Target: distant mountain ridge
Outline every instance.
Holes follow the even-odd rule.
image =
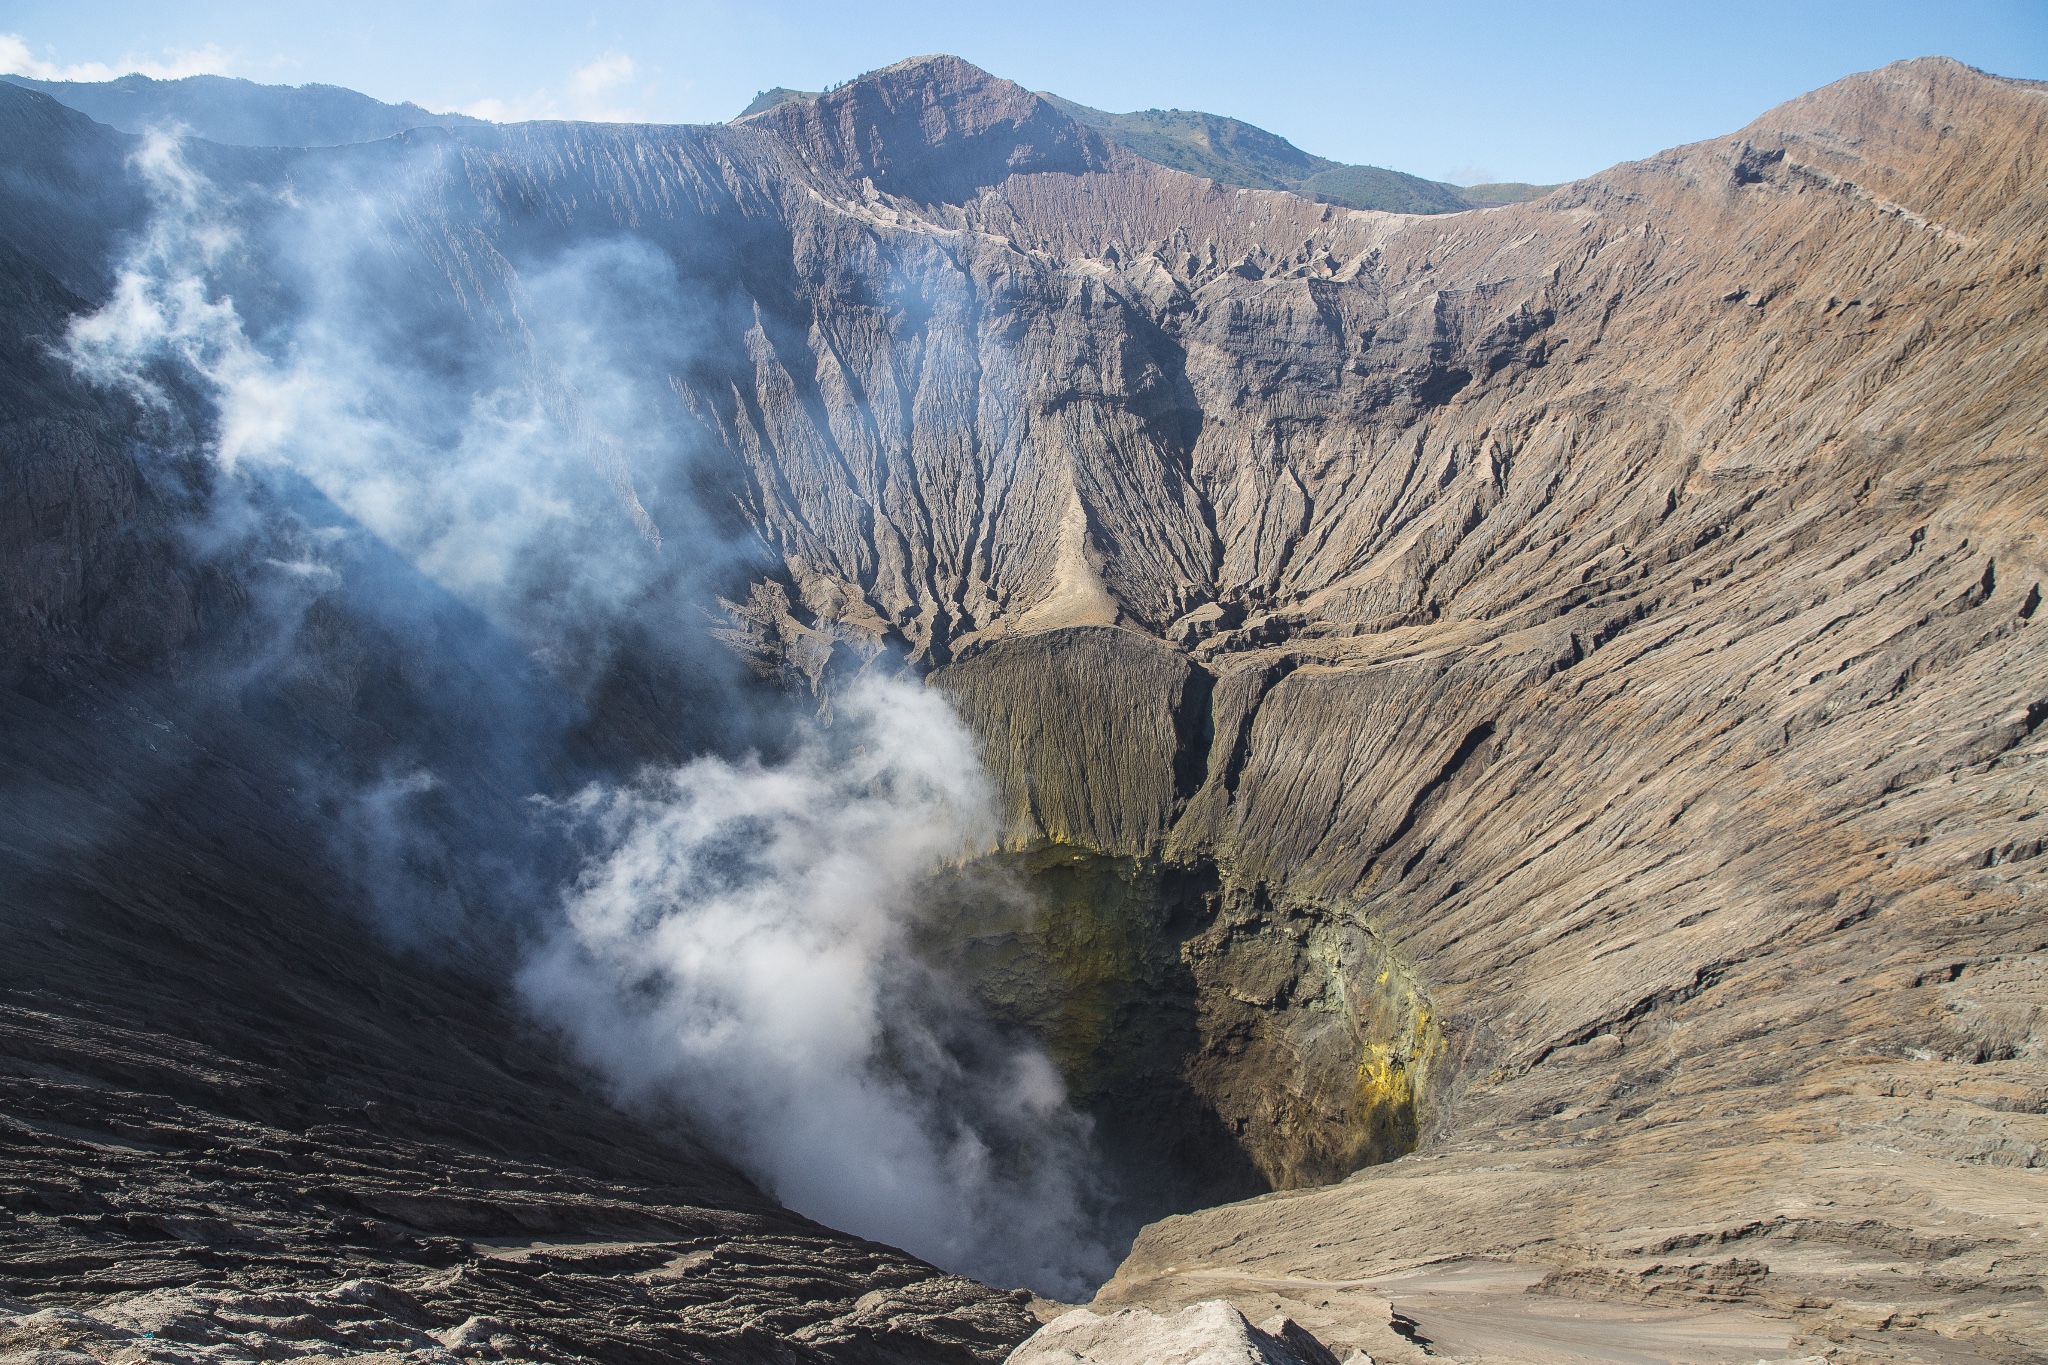
[[[1482,185],[1468,189],[1377,166],[1345,164],[1305,152],[1280,136],[1240,120],[1204,112],[1154,109],[1121,114],[1094,109],[1041,91],[1042,95],[1065,113],[1146,159],[1223,183],[1253,188],[1282,190],[1347,207],[1424,214],[1453,212],[1536,197],[1556,187],[1519,184]]]
[[[107,82],[44,81],[6,73],[0,80],[49,95],[60,103],[124,132],[138,133],[155,126],[182,125],[204,140],[238,146],[330,146],[373,141],[421,127],[483,126],[488,121],[456,113],[435,113],[409,102],[391,105],[347,88],[328,85],[268,85],[218,75],[200,75],[164,81],[133,73]]]
[[[391,104],[343,87],[322,84],[272,85],[211,74],[164,81],[133,73],[107,82],[48,81],[1,73],[0,80],[39,92],[122,132],[137,133],[156,126],[182,126],[200,138],[225,145],[322,147],[374,141],[421,127],[483,126],[489,121],[457,113],[437,113],[410,102]],[[1150,110],[1118,114],[1093,108],[1044,92],[1037,92],[1055,109],[1144,159],[1228,185],[1289,192],[1345,207],[1420,214],[1450,213],[1537,197],[1555,187],[1514,183],[1460,187],[1381,167],[1346,164],[1304,152],[1284,138],[1240,120],[1198,111]],[[779,86],[758,94],[737,117],[748,118],[788,102],[815,99],[818,93]]]
[[[1282,137],[1244,121],[1199,111],[1153,109],[1122,114],[1096,109],[1044,91],[1035,92],[1061,112],[1144,159],[1232,186],[1283,191],[1346,207],[1418,214],[1452,213],[1539,197],[1557,187],[1514,182],[1462,187],[1376,166],[1346,164],[1305,152]],[[759,93],[737,117],[750,117],[791,101],[815,99],[818,93],[779,86]]]

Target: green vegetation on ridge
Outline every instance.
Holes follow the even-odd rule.
[[[1196,111],[1149,110],[1123,114],[1109,113],[1040,92],[1056,108],[1148,160],[1227,184],[1286,191],[1346,207],[1423,214],[1455,212],[1536,197],[1555,187],[1520,184],[1495,184],[1463,188],[1376,166],[1349,165],[1306,153],[1278,135],[1239,120]]]
[[[820,92],[799,90],[778,86],[758,93],[736,118],[745,118],[794,100],[814,99]]]

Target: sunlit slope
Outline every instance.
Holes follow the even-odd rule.
[[[1490,200],[1471,199],[1458,187],[1375,166],[1347,165],[1301,151],[1285,139],[1239,120],[1194,111],[1154,110],[1117,114],[1046,96],[1058,108],[1146,159],[1229,185],[1290,191],[1316,200],[1356,208],[1411,213],[1460,212]],[[1502,200],[1529,197],[1525,194],[1508,194]]]
[[[1040,673],[991,713],[1041,746],[994,745],[1023,832],[1220,868],[1239,942],[1272,942],[1274,913],[1364,918],[1425,983],[1458,1064],[1432,1106],[1439,1142],[1569,1151],[1582,1182],[1615,1165],[1612,1212],[1590,1214],[1589,1246],[1635,1218],[1631,1152],[1733,1152],[1764,1140],[1816,1146],[1801,1196],[1843,1200],[1848,1213],[1800,1215],[1857,1247],[1872,1206],[1911,1199],[1969,1228],[1949,1254],[1980,1257],[2013,1236],[2037,1152],[2040,895],[2031,830],[2048,661],[2036,638],[2044,499],[2038,402],[2043,362],[2042,90],[1932,59],[1853,78],[1776,110],[1739,134],[1615,169],[1537,203],[1440,224],[1326,214],[1307,222],[1277,198],[1214,199],[1150,171],[1026,167],[956,208],[903,195],[846,211],[933,240],[969,278],[991,232],[1026,251],[926,324],[924,353],[969,354],[967,319],[1009,338],[1019,366],[917,370],[852,331],[834,332],[829,369],[905,395],[1002,437],[957,451],[967,482],[923,477],[917,422],[891,467],[983,517],[1035,505],[1030,531],[919,537],[933,566],[897,590],[883,567],[863,606],[966,654],[1063,621],[1031,612],[1086,576],[1114,598],[1124,627],[1182,642],[1214,681],[1205,762],[1154,779],[1167,833],[1133,840],[1128,802],[1100,821],[1062,776],[1075,723],[1057,702],[1019,721]],[[1776,1186],[1733,1176],[1687,1184],[1653,1215],[1666,1225],[1774,1227]],[[1208,1034],[1209,1055],[1260,1056],[1262,1029],[1287,1034],[1287,989],[1244,990],[1251,1013]],[[1554,1226],[1545,1213],[1432,1232],[1413,1256],[1516,1247]],[[856,583],[801,552],[789,562],[813,624],[847,621]],[[1371,1180],[1326,1197],[1359,1200],[1357,1251],[1330,1254],[1336,1276],[1405,1255],[1375,1233]],[[1185,692],[1119,691],[1136,742]],[[1342,1074],[1337,1054],[1292,1048],[1304,1076]],[[891,426],[845,431],[849,448],[890,450]],[[1172,1240],[1159,1265],[1223,1255]],[[931,495],[895,516],[904,527],[949,504]],[[1861,1162],[1894,1173],[1851,1201]]]
[[[1291,192],[1313,200],[1353,208],[1424,214],[1457,212],[1538,197],[1556,187],[1514,183],[1456,186],[1381,167],[1341,163],[1303,151],[1282,137],[1237,119],[1197,111],[1152,109],[1121,114],[1100,110],[1045,92],[1038,92],[1055,109],[1148,161],[1230,186]],[[819,93],[778,87],[759,93],[737,117],[743,119],[791,101],[815,100]]]

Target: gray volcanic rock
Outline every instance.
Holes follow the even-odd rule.
[[[1133,855],[1155,851],[1202,779],[1203,747],[1191,741],[1197,727],[1192,718],[1206,713],[1210,678],[1182,653],[1146,635],[1102,625],[1074,625],[1006,637],[940,674],[940,684],[984,742],[984,761],[1005,799],[1007,822],[1014,839],[1082,845],[1103,853]],[[1063,710],[1069,714],[1058,749],[1048,752],[1042,740],[1048,715]]]
[[[577,772],[574,756],[509,752],[475,727],[515,716],[528,739],[574,719],[518,651],[390,562],[360,561],[362,595],[334,594],[307,610],[283,667],[266,674],[243,651],[268,639],[260,541],[255,564],[196,555],[181,528],[211,491],[202,462],[200,404],[173,386],[160,409],[84,385],[51,351],[65,324],[107,289],[112,247],[146,209],[122,168],[131,143],[32,92],[0,89],[14,133],[0,271],[10,323],[5,362],[7,643],[0,706],[0,1151],[0,1351],[37,1359],[272,1359],[303,1355],[623,1360],[998,1360],[1036,1324],[1015,1298],[788,1213],[671,1118],[624,1117],[503,996],[519,925],[486,922],[522,875],[562,875],[542,862],[496,869],[528,794]],[[438,886],[455,908],[392,923],[370,893],[376,850],[336,841],[346,822],[320,786],[427,760],[463,798],[420,824],[404,857],[446,861]],[[187,155],[225,183],[269,174],[278,160],[197,146]],[[385,593],[416,615],[372,609]]]
[[[927,203],[958,202],[1015,174],[1062,172],[1076,174],[1129,165],[1105,140],[1060,114],[1043,99],[1007,82],[994,81],[969,64],[944,56],[912,60],[879,70],[824,99],[797,99],[777,103],[750,117],[749,126],[773,131],[800,154],[807,165],[888,194]]]

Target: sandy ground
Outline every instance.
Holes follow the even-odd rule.
[[[1715,1365],[1789,1359],[1790,1319],[1733,1308],[1690,1311],[1624,1306],[1527,1294],[1526,1289],[1542,1277],[1544,1268],[1467,1260],[1372,1279],[1364,1283],[1417,1325],[1419,1337],[1431,1353],[1444,1356],[1515,1359],[1534,1365],[1580,1365],[1585,1362],[1619,1365]]]

